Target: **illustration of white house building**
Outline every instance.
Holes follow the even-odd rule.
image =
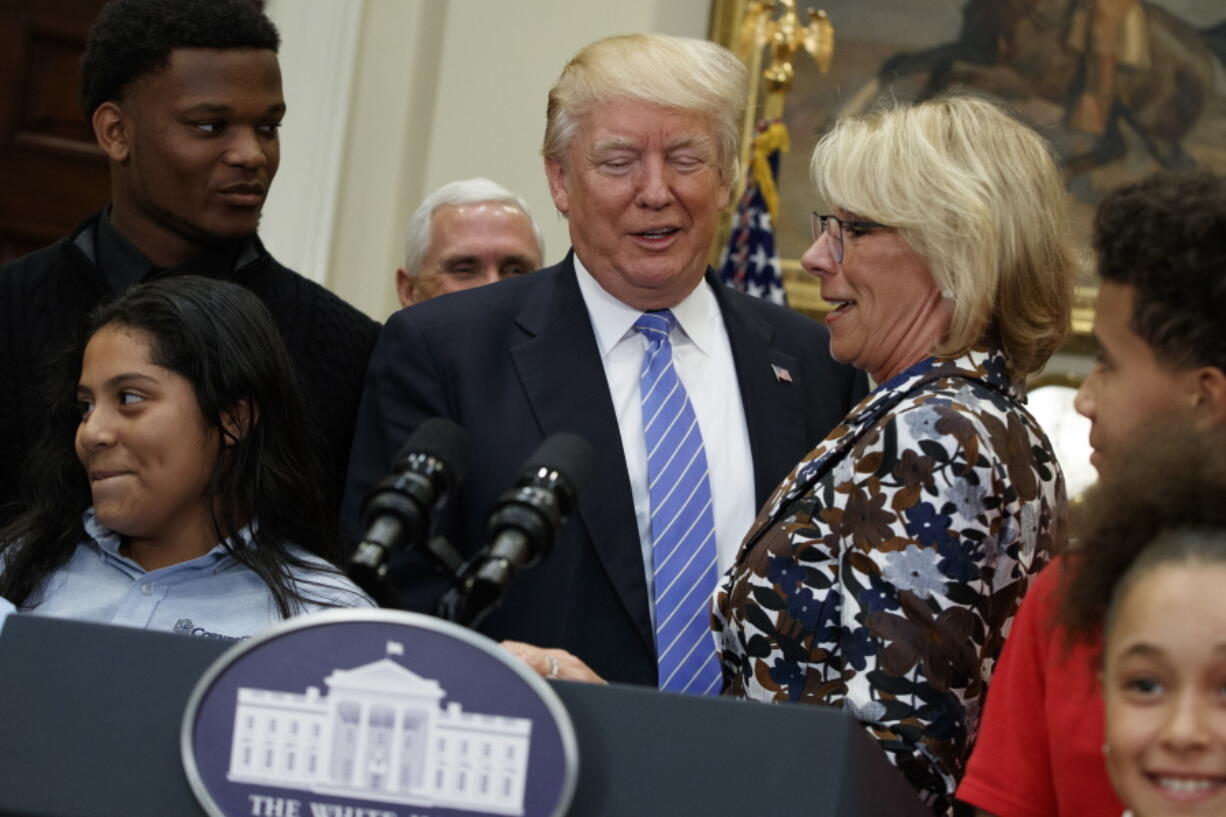
[[[324,679],[327,695],[312,685],[302,694],[247,688],[238,691],[228,779],[233,782],[258,784],[409,805],[458,808],[504,815],[522,815],[532,721],[528,719],[466,713],[458,702],[440,705],[446,694],[437,682],[420,676],[390,659],[400,645],[388,643],[389,657],[348,670],[336,669]]]

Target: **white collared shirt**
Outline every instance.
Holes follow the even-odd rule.
[[[703,438],[712,494],[720,574],[732,563],[741,542],[756,515],[753,463],[741,396],[731,348],[718,302],[704,280],[682,301],[671,309],[679,324],[670,337],[674,367],[686,389]],[[640,371],[648,341],[632,327],[642,312],[619,301],[599,285],[575,254],[574,261],[579,287],[593,326],[619,426],[634,503],[653,623],[655,619],[650,500],[647,484],[646,445],[642,427]]]

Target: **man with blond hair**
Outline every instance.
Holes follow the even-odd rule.
[[[531,216],[525,200],[488,178],[476,177],[445,184],[426,197],[410,219],[406,233],[405,265],[396,271],[396,286],[401,306],[409,306],[442,294],[473,288],[539,269],[543,264],[544,244],[540,229]]]
[[[474,465],[446,508],[439,529],[466,554],[485,544],[484,519],[497,496],[514,482],[527,456],[550,434],[567,430],[587,439],[596,451],[592,478],[548,559],[521,575],[481,629],[493,637],[542,644],[524,656],[556,678],[581,675],[572,653],[606,679],[696,693],[718,692],[719,672],[707,624],[707,599],[769,491],[863,394],[864,383],[853,371],[830,360],[826,329],[803,316],[720,286],[705,262],[737,172],[739,124],[745,107],[747,72],[732,53],[710,42],[659,35],[625,35],[589,44],[567,64],[549,96],[543,154],[553,202],[567,219],[573,248],[560,265],[404,310],[391,318],[378,344],[367,378],[345,505],[353,522],[365,491],[389,468],[391,455],[426,417],[443,416],[459,421],[473,441]],[[393,569],[406,604],[428,610],[443,589],[419,561]]]

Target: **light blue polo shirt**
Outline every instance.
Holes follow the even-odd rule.
[[[120,535],[99,524],[91,507],[82,517],[87,539],[79,545],[68,562],[48,576],[19,612],[236,641],[258,633],[281,621],[271,591],[258,575],[235,559],[221,544],[196,559],[149,571],[119,553]],[[336,572],[326,561],[291,544],[290,552],[314,566],[309,569],[293,568],[291,574],[299,592],[311,601],[299,607],[298,614],[339,607],[374,607],[374,602],[344,575]],[[251,547],[251,529],[247,526],[235,537]]]

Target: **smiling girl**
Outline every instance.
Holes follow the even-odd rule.
[[[1226,533],[1182,531],[1164,535],[1143,552],[1120,580],[1107,619],[1102,687],[1107,716],[1106,745],[1108,773],[1120,797],[1140,817],[1193,814],[1226,814],[1226,597]]]
[[[1126,461],[1090,494],[1077,521],[1078,549],[1064,589],[1064,622],[1073,637],[1091,640],[1102,634],[1100,683],[1106,721],[1104,746],[1106,769],[1117,794],[1135,817],[1226,814],[1226,592],[1226,449],[1226,431],[1198,432],[1167,429],[1132,448]]]
[[[371,605],[370,600],[326,560],[335,556],[335,527],[322,508],[306,418],[286,350],[263,304],[244,287],[186,275],[141,285],[95,311],[84,340],[74,348],[50,394],[45,437],[26,465],[23,514],[0,533],[0,594],[25,612],[229,639],[244,638],[290,615],[331,607]]]

